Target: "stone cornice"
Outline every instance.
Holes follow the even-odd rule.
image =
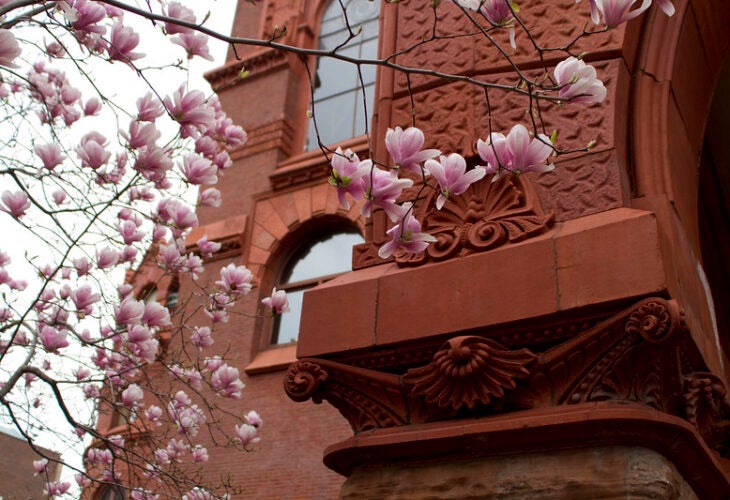
[[[222,90],[260,75],[279,66],[286,64],[287,58],[287,54],[277,50],[268,48],[264,48],[240,60],[229,61],[225,65],[221,67],[206,73],[204,76],[216,93]],[[241,75],[242,71],[247,71],[246,75],[243,79]]]

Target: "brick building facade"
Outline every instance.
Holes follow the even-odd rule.
[[[537,492],[549,498],[586,498],[601,491],[607,498],[649,494],[664,498],[721,498],[730,488],[727,424],[730,410],[725,393],[728,375],[730,214],[729,151],[721,136],[727,113],[730,6],[718,0],[675,0],[676,14],[669,19],[655,6],[633,22],[581,41],[574,49],[597,67],[609,93],[604,104],[589,107],[553,106],[545,111],[546,123],[576,148],[596,140],[594,149],[558,158],[554,173],[507,178],[464,194],[463,200],[480,200],[475,218],[467,201],[454,204],[451,223],[435,220],[429,199],[417,208],[433,232],[448,236],[419,262],[400,257],[384,263],[373,256],[385,237],[387,218],[379,212],[367,223],[359,217],[359,206],[343,209],[327,181],[328,163],[309,138],[310,77],[319,71],[315,61],[269,48],[242,47],[225,66],[207,75],[227,113],[250,133],[247,146],[231,154],[236,165],[222,177],[223,209],[198,212],[201,225],[189,238],[192,243],[204,234],[223,245],[201,280],[211,281],[228,262],[243,263],[255,273],[258,297],[244,302],[239,316],[219,329],[220,346],[237,354],[236,364],[245,374],[245,398],[231,410],[257,409],[266,422],[254,452],[232,462],[225,453],[212,453],[209,474],[236,474],[249,498],[409,497],[482,498],[498,494],[510,499]],[[456,82],[380,68],[373,75],[371,142],[362,134],[336,143],[386,163],[383,139],[387,127],[410,125],[412,107],[430,147],[474,157],[476,139],[487,137],[487,110],[482,89]],[[432,25],[433,10],[410,3],[380,5],[377,21],[379,55],[415,47],[397,58],[399,64],[503,81],[512,77],[511,67],[479,37],[450,38],[418,47],[424,31]],[[308,248],[334,234],[355,232],[365,237],[352,254],[355,271],[333,279],[306,293],[297,342],[271,342],[281,325],[264,317],[258,300],[288,276]],[[239,2],[233,35],[265,39],[287,28],[280,41],[299,47],[318,47],[327,19],[328,1],[267,0],[254,5]],[[522,14],[540,44],[559,45],[579,34],[587,19],[587,7],[568,0],[524,3]],[[493,130],[505,131],[523,119],[526,103],[515,93],[491,95]],[[463,32],[467,26],[456,6],[444,1],[436,10],[443,33]],[[512,59],[527,71],[540,67],[530,50],[518,51]],[[449,378],[442,369],[444,360],[469,368],[470,377]],[[493,366],[510,367],[497,388],[484,381],[496,376]],[[333,405],[296,404],[290,399],[328,401]],[[140,290],[152,278],[134,277]],[[548,53],[548,67],[563,58]]]

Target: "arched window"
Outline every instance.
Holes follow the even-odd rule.
[[[316,73],[313,77],[314,92],[312,107],[321,141],[325,144],[330,144],[354,137],[365,132],[366,115],[363,105],[363,89],[368,114],[372,114],[376,69],[371,65],[361,65],[362,83],[359,78],[356,66],[333,58],[320,58],[317,63]],[[359,34],[338,50],[339,54],[359,58],[377,58],[380,2],[367,0],[346,0],[343,2],[347,15],[347,21],[355,34],[360,30]],[[339,0],[333,0],[324,12],[320,31],[319,48],[325,50],[331,50],[341,45],[346,41],[349,33]],[[306,147],[308,151],[318,147],[317,135],[312,118],[310,120]]]
[[[297,249],[287,263],[282,274],[278,289],[286,290],[291,311],[277,317],[274,324],[272,339],[272,344],[281,344],[296,341],[298,336],[303,294],[306,290],[351,270],[352,247],[365,241],[355,229],[343,229],[339,228],[322,233]]]
[[[113,486],[109,485],[104,487],[99,493],[96,500],[123,500],[126,498],[124,489],[119,486]]]

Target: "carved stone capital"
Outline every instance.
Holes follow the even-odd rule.
[[[382,356],[374,349],[370,354],[372,363],[366,363],[361,352],[350,360],[301,359],[290,368],[285,381],[286,393],[297,402],[311,398],[316,403],[326,400],[338,408],[356,431],[460,418],[489,417],[516,411],[592,403],[640,405],[682,419],[695,426],[708,446],[724,454],[730,450],[730,407],[725,386],[719,378],[708,372],[682,320],[682,314],[676,302],[658,297],[644,299],[602,321],[583,321],[587,328],[539,352],[541,344],[504,346],[486,335],[455,336],[433,348],[428,355],[410,351],[404,346],[398,357],[400,364],[393,364],[394,353]],[[507,329],[489,334],[500,339],[508,333]]]

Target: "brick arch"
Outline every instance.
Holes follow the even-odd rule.
[[[700,0],[675,0],[676,12],[674,17],[669,19],[657,8],[650,9],[643,29],[637,57],[632,91],[633,111],[631,118],[632,135],[630,139],[635,193],[637,197],[666,196],[673,205],[691,241],[694,250],[698,254],[697,199],[700,158],[708,113],[719,74],[730,52],[730,33],[726,30],[730,22],[730,2],[707,2]]]
[[[352,206],[347,210],[339,205],[336,190],[327,184],[322,183],[275,195],[271,195],[256,201],[250,228],[249,246],[246,257],[247,265],[261,283],[270,281],[277,261],[277,257],[281,252],[288,236],[304,226],[317,220],[335,216],[347,220],[356,225],[364,235],[364,220],[360,217],[359,204]]]

